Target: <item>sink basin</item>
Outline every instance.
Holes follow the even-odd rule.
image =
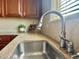
[[[18,45],[15,50],[13,54],[10,58],[11,59],[64,59],[64,56],[58,51],[54,48],[46,41],[34,41],[30,42],[23,42]]]

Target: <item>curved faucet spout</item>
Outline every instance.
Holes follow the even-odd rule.
[[[51,14],[55,14],[60,17],[61,21],[62,29],[61,33],[62,37],[66,38],[65,25],[65,20],[61,14],[59,13],[61,12],[50,10],[46,12],[41,16],[38,26],[37,24],[37,30],[41,30],[41,29],[43,25],[43,20],[46,15]]]

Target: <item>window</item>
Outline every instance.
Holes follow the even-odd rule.
[[[66,16],[74,14],[79,13],[79,0],[60,0],[59,5],[59,10],[61,13],[62,14],[65,16]]]

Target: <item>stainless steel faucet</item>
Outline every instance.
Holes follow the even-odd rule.
[[[79,53],[77,53],[73,55],[72,54],[72,58],[76,58],[77,59],[78,58],[79,59]]]
[[[61,32],[60,41],[61,39],[60,44],[61,47],[65,47],[66,42],[65,41],[66,37],[65,24],[65,20],[61,14],[59,13],[61,12],[50,10],[46,12],[41,16],[41,17],[36,29],[39,31],[42,29],[44,17],[49,14],[55,14],[60,17],[61,21],[62,28]]]

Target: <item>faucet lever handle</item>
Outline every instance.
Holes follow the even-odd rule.
[[[59,35],[60,39],[60,47],[65,48],[66,48],[66,39],[64,37],[60,36]]]
[[[67,39],[65,38],[64,37],[59,35],[60,39],[65,40]]]

